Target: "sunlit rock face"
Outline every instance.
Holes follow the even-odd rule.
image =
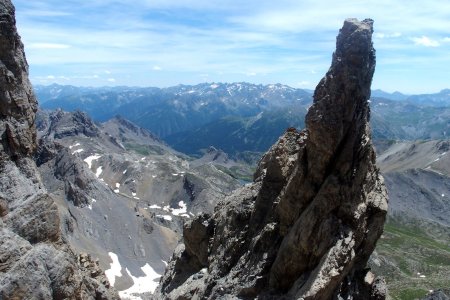
[[[314,102],[306,117],[306,129],[300,132],[289,129],[262,158],[254,176],[254,182],[237,191],[219,204],[212,215],[201,215],[184,226],[184,243],[177,248],[161,281],[157,296],[172,299],[254,299],[368,299],[384,299],[386,295],[385,283],[366,269],[366,264],[382,232],[387,209],[387,196],[383,181],[376,166],[369,124],[370,112],[368,103],[371,82],[375,67],[375,51],[372,44],[373,20],[347,19],[340,31],[330,69],[318,85],[314,94]]]

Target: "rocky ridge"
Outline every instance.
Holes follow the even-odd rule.
[[[83,266],[83,261],[69,246],[61,235],[59,218],[57,206],[44,187],[33,159],[36,148],[36,131],[34,123],[37,104],[28,76],[28,67],[24,52],[24,48],[16,29],[14,8],[10,0],[0,0],[0,132],[1,136],[0,153],[0,299],[118,299],[118,295],[110,285],[103,272],[90,265]]]
[[[211,212],[215,204],[240,185],[238,181],[212,165],[200,163],[193,166],[190,158],[171,149],[151,133],[120,117],[116,117],[102,124],[95,124],[86,113],[78,111],[72,113],[59,110],[53,112],[39,111],[37,115],[38,139],[37,164],[47,190],[58,206],[62,228],[62,234],[77,251],[86,253],[98,260],[98,264],[106,273],[111,284],[116,288],[123,299],[147,299],[147,295],[152,293],[165,269],[166,263],[178,242],[184,221],[202,212]]]
[[[375,164],[375,154],[371,141],[368,100],[370,96],[370,86],[375,66],[375,51],[372,45],[373,20],[347,19],[340,31],[331,67],[314,92],[314,102],[306,117],[306,129],[300,132],[293,129],[287,131],[262,159],[254,176],[254,182],[237,191],[217,206],[213,215],[203,214],[184,226],[184,243],[177,248],[160,285],[158,296],[170,299],[232,299],[275,298],[298,299],[338,299],[351,297],[355,299],[384,299],[386,295],[385,284],[366,269],[366,264],[382,232],[387,209],[387,196],[383,181]]]

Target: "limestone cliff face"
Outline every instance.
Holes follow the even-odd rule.
[[[2,1],[0,4],[0,73],[0,84],[2,88],[0,91],[0,119],[1,117],[0,129],[2,133],[2,142],[0,148],[14,159],[31,155],[34,150],[36,132],[34,128],[34,118],[37,107],[37,103],[30,83],[28,79],[28,66],[24,54],[24,49],[15,27],[14,8],[12,4],[8,1]]]
[[[14,8],[10,0],[0,0],[0,184],[0,299],[118,299],[116,292],[109,288],[109,284],[96,263],[87,257],[80,257],[62,240],[60,230],[60,221],[57,207],[53,200],[46,192],[43,186],[33,158],[36,147],[36,132],[34,124],[37,103],[28,78],[28,67],[24,53],[24,48],[16,29]]]
[[[162,280],[158,296],[173,299],[189,299],[195,297],[202,299],[258,298],[263,299],[281,298],[292,299],[385,299],[386,293],[383,282],[366,269],[366,263],[382,232],[387,208],[387,196],[383,181],[376,166],[369,125],[369,107],[370,87],[375,67],[375,51],[372,44],[373,20],[347,19],[337,38],[337,45],[330,69],[318,85],[314,94],[314,102],[306,117],[306,129],[301,132],[289,129],[261,160],[255,175],[254,183],[239,190],[219,204],[212,216],[202,215],[184,226],[184,244],[177,248]]]

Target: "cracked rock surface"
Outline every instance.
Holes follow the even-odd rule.
[[[378,278],[367,269],[366,264],[382,232],[387,210],[387,195],[383,180],[376,165],[369,124],[370,112],[368,103],[372,78],[375,68],[375,51],[372,44],[373,21],[369,19],[362,21],[347,19],[339,33],[330,69],[315,90],[313,104],[306,117],[306,128],[301,133],[290,128],[262,158],[255,173],[254,182],[238,190],[219,204],[212,215],[201,215],[184,226],[184,243],[177,248],[161,281],[156,298],[179,299],[314,299],[386,299],[386,287],[382,279]]]
[[[28,78],[28,66],[24,52],[24,48],[16,29],[14,8],[10,0],[0,0],[0,183],[0,299],[118,299],[117,293],[111,288],[103,273],[96,268],[82,265],[84,263],[62,238],[60,228],[60,220],[57,206],[45,189],[33,158],[36,148],[36,129],[34,124],[37,102]]]

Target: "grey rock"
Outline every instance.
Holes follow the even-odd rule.
[[[45,187],[58,205],[62,228],[62,238],[67,240],[77,251],[89,253],[99,259],[99,266],[105,270],[111,269],[111,253],[117,255],[121,268],[121,276],[110,275],[111,282],[115,278],[113,285],[119,292],[127,290],[136,283],[134,278],[145,276],[143,269],[147,264],[158,274],[164,274],[165,266],[178,242],[185,221],[204,211],[212,212],[214,204],[221,199],[235,187],[241,186],[238,181],[211,165],[193,166],[186,156],[175,151],[160,141],[151,133],[118,116],[102,124],[94,124],[87,115],[84,119],[75,117],[74,113],[59,111],[49,112],[40,110],[38,119],[42,120],[39,133],[39,145],[36,158]],[[138,294],[146,300],[148,292]],[[55,134],[65,128],[65,134]],[[85,127],[90,128],[88,133],[81,128]],[[97,136],[92,136],[89,132],[96,132]]]
[[[72,136],[80,134],[83,134],[89,137],[94,137],[99,135],[99,131],[93,122],[88,116],[87,114],[80,111],[76,111],[72,114],[66,113],[61,110],[57,110],[55,113],[50,115],[50,127],[47,132],[51,134],[51,138],[62,138],[68,136]]]
[[[37,102],[32,90],[31,84],[28,78],[28,65],[24,53],[24,48],[16,29],[15,22],[15,9],[10,1],[1,1],[0,6],[0,85],[2,87],[0,93],[0,118],[1,148],[2,152],[14,160],[31,155],[36,147],[35,141],[36,133],[34,126],[35,113],[37,109]]]
[[[426,296],[426,297],[421,300],[449,300],[450,298],[450,289],[439,289],[435,291],[434,291]]]
[[[23,45],[17,32],[15,24],[15,10],[10,0],[0,0],[0,171],[0,299],[118,299],[117,293],[97,278],[102,273],[95,272],[95,276],[88,270],[84,270],[78,262],[77,256],[61,237],[60,220],[57,206],[45,189],[33,158],[36,148],[36,131],[34,123],[37,104],[28,76],[28,66],[25,58]]]
[[[201,216],[185,225],[184,244],[177,249],[162,280],[156,297],[171,299],[280,299],[385,299],[386,287],[383,280],[373,276],[365,266],[382,232],[387,210],[387,195],[382,178],[375,164],[375,153],[372,146],[369,123],[370,113],[368,102],[371,82],[375,66],[375,51],[372,46],[373,20],[347,19],[340,31],[331,67],[316,89],[313,104],[306,117],[306,129],[300,132],[290,128],[260,161],[253,183],[238,190],[219,204],[211,217]]]

